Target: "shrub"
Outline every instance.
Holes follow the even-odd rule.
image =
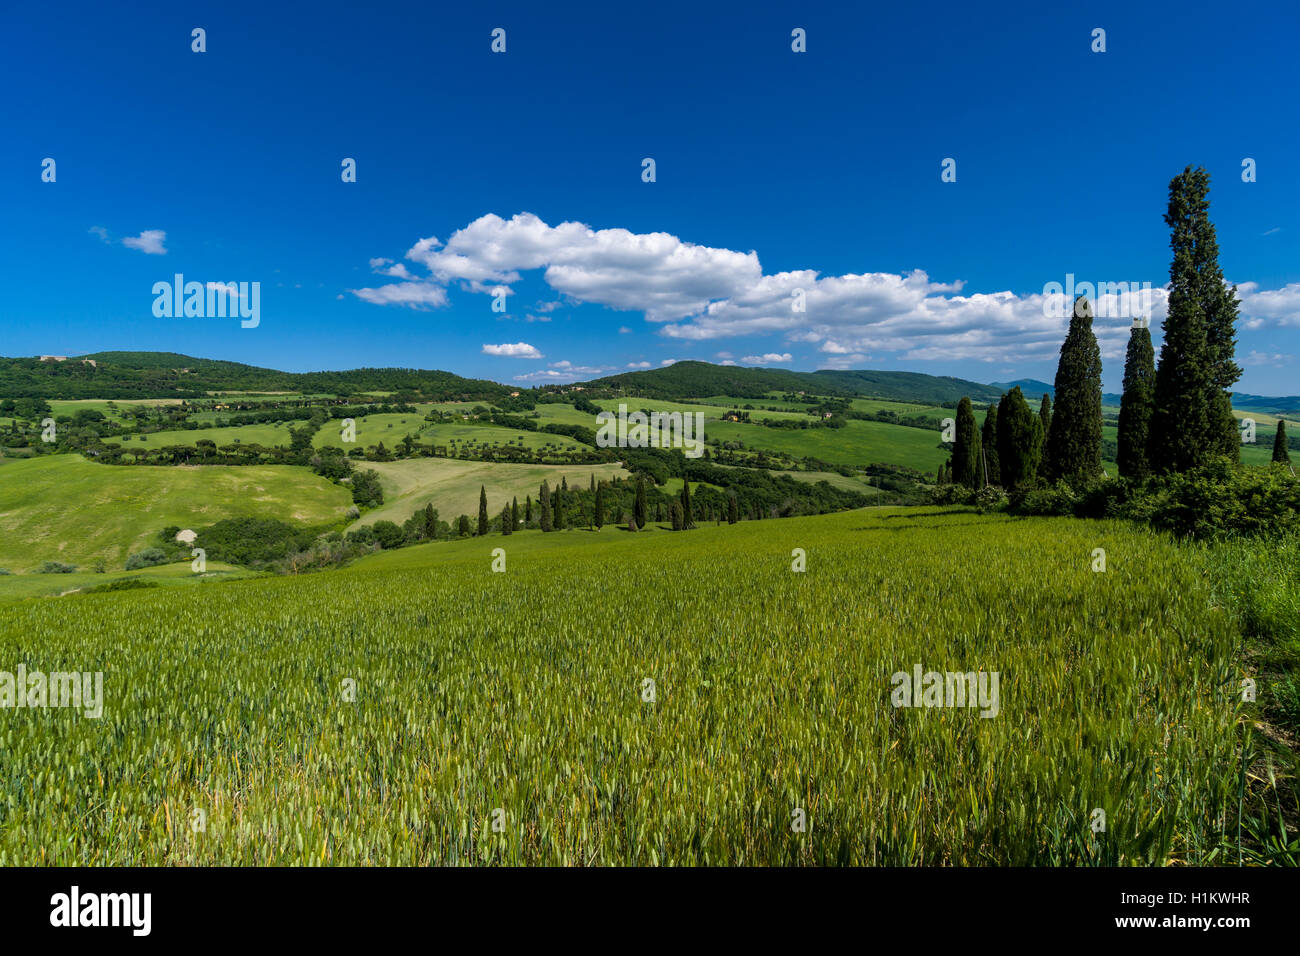
[[[47,574],[58,573],[72,573],[77,570],[77,566],[54,561],[46,561],[37,569],[37,573]]]
[[[157,582],[139,578],[123,578],[89,588],[81,592],[86,594],[127,590],[143,588],[155,588],[159,586]]]
[[[167,563],[167,555],[161,548],[148,548],[143,551],[130,555],[125,564],[125,569],[131,571]]]

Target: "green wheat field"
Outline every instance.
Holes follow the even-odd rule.
[[[663,534],[573,530],[431,544],[377,554],[339,571],[0,603],[0,657],[39,670],[104,671],[103,718],[53,708],[0,724],[0,865],[326,864],[693,864],[1090,865],[1236,862],[1241,709],[1238,624],[1217,605],[1206,551],[1130,524],[881,508]],[[894,708],[890,675],[922,668],[1000,673],[1000,710]],[[505,548],[505,572],[491,570],[495,547]],[[792,571],[794,548],[806,553],[806,572]],[[1106,571],[1094,571],[1094,549],[1106,550]]]

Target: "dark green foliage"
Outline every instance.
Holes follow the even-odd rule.
[[[501,533],[504,535],[509,535],[513,533],[513,525],[510,505],[505,505],[501,515]]]
[[[360,507],[378,506],[383,503],[383,493],[378,473],[372,470],[368,470],[354,473],[351,482],[353,501]]]
[[[602,528],[605,520],[605,482],[601,481],[596,487],[594,494],[594,504],[593,508],[594,516],[594,524],[597,529]]]
[[[1003,487],[1015,489],[1033,482],[1037,478],[1042,452],[1042,437],[1040,419],[1034,414],[1017,386],[1003,396],[998,413],[999,464]],[[1059,429],[1059,414],[1053,422],[1053,431]]]
[[[539,492],[540,518],[540,527],[543,532],[551,532],[553,528],[551,509],[551,493],[548,483],[544,480],[541,485]]]
[[[205,550],[207,559],[254,567],[263,567],[281,559],[292,553],[307,550],[316,536],[315,530],[268,518],[238,517],[218,521],[214,525],[197,530],[194,545]]]
[[[478,518],[478,523],[477,532],[479,536],[484,536],[488,533],[489,523],[485,487],[481,485]]]
[[[967,487],[976,488],[982,484],[981,477],[979,447],[979,434],[970,399],[964,396],[959,402],[955,420],[955,439],[952,458],[953,462],[953,481]]]
[[[1092,308],[1085,298],[1079,297],[1074,303],[1066,339],[1061,347],[1054,389],[1055,400],[1052,410],[1048,443],[1043,456],[1044,476],[1047,480],[1086,480],[1099,474],[1101,470],[1102,401],[1101,382],[1102,365],[1099,347],[1092,328]]]
[[[470,520],[467,515],[462,514],[458,520],[457,527],[458,535],[462,537],[466,537],[470,535],[471,529]]]
[[[54,561],[46,561],[37,569],[37,573],[47,574],[54,573],[72,573],[77,570],[77,566]]]
[[[996,404],[989,404],[981,433],[982,472],[983,484],[1001,486],[1001,478],[999,464],[997,434],[997,408]]]
[[[125,570],[130,571],[168,563],[168,556],[161,548],[151,548],[129,555],[125,563]]]
[[[1053,412],[1052,401],[1050,395],[1045,393],[1042,398],[1039,414],[1040,429],[1042,440],[1043,448],[1047,449],[1050,438],[1051,424]]]
[[[727,520],[729,524],[736,524],[739,520],[739,509],[736,494],[728,494],[727,507]]]
[[[648,518],[645,485],[644,479],[639,477],[636,485],[633,515],[633,519],[638,531],[644,528]]]
[[[695,524],[689,485],[689,480],[684,480],[680,498],[682,514],[682,530],[696,528]]]
[[[89,594],[148,588],[155,588],[159,586],[158,582],[141,578],[123,578],[85,589],[80,593]]]
[[[512,531],[519,526],[519,512],[517,500],[517,497],[512,498],[511,511],[511,523]]]
[[[1279,419],[1277,423],[1272,454],[1272,461],[1276,463],[1286,464],[1290,465],[1290,458],[1284,420]]]
[[[1150,466],[1157,472],[1183,471],[1204,466],[1217,457],[1239,459],[1240,437],[1231,410],[1229,389],[1241,374],[1234,360],[1237,307],[1236,290],[1224,285],[1214,227],[1208,217],[1209,176],[1204,169],[1188,167],[1170,182],[1166,223],[1171,229],[1172,260],[1167,314],[1154,394],[1149,453]]]
[[[1150,444],[1150,429],[1154,398],[1155,380],[1154,353],[1149,328],[1135,327],[1131,330],[1126,357],[1121,404],[1118,423],[1117,462],[1120,476],[1142,479],[1152,472],[1148,455]]]

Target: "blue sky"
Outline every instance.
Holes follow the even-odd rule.
[[[564,381],[687,358],[796,368],[857,367],[916,370],[986,381],[1052,376],[1065,322],[1042,312],[1048,282],[1167,282],[1168,232],[1162,221],[1169,179],[1189,163],[1208,168],[1224,273],[1243,288],[1240,391],[1293,395],[1300,338],[1300,148],[1294,44],[1300,17],[1296,4],[1126,3],[1076,5],[900,4],[812,10],[806,4],[490,5],[474,11],[446,5],[133,4],[128,12],[99,4],[12,5],[2,13],[4,102],[0,109],[0,253],[6,265],[0,355],[71,354],[111,349],[166,350],[294,370],[396,365],[443,369],[510,382]],[[187,281],[260,282],[260,322],[154,316],[152,285],[181,273]],[[1118,387],[1129,318],[1124,310],[1098,321],[1107,389]],[[191,52],[192,28],[206,29],[206,53]],[[341,182],[343,158],[357,160],[357,182]],[[56,160],[56,182],[41,182],[43,158]],[[805,29],[807,52],[792,52],[792,29]],[[941,182],[943,159],[956,159],[956,182]],[[506,52],[490,51],[495,27],[506,29]],[[1256,160],[1257,181],[1242,182],[1244,158]],[[1106,30],[1106,52],[1092,52],[1094,28]],[[656,182],[641,181],[645,157],[655,159]],[[505,313],[492,311],[495,288],[506,288]],[[793,290],[804,289],[805,312],[792,310]]]

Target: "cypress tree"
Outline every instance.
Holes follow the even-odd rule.
[[[1281,463],[1289,465],[1291,461],[1289,451],[1284,420],[1278,419],[1272,455],[1272,461],[1276,463]]]
[[[589,528],[593,529],[596,527],[594,514],[595,506],[595,502],[597,487],[594,472],[591,476],[589,491],[592,502],[592,510],[589,514]]]
[[[525,525],[531,524],[532,520],[532,507],[531,496],[526,496],[525,519]]]
[[[437,536],[437,532],[438,514],[431,504],[427,504],[424,510],[424,536],[433,541]]]
[[[1061,348],[1054,388],[1055,397],[1043,470],[1048,480],[1066,479],[1071,481],[1091,478],[1100,474],[1102,424],[1101,401],[1101,355],[1093,330],[1091,306],[1083,296],[1075,300],[1067,335]]]
[[[1183,471],[1203,465],[1218,454],[1239,455],[1239,448],[1229,453],[1226,437],[1227,422],[1221,392],[1233,379],[1232,351],[1235,346],[1230,325],[1236,311],[1235,292],[1226,298],[1217,264],[1217,245],[1208,216],[1208,178],[1204,170],[1188,167],[1171,181],[1165,222],[1171,229],[1172,258],[1164,336],[1155,380],[1148,455],[1151,468],[1157,472]],[[1233,422],[1234,445],[1240,441]],[[1212,287],[1207,295],[1206,270]]]
[[[485,536],[488,532],[489,525],[485,487],[481,485],[480,496],[478,520],[478,536]]]
[[[550,505],[551,497],[550,490],[547,482],[544,480],[539,491],[540,523],[541,530],[544,532],[549,532],[553,530]]]
[[[1044,394],[1040,405],[1039,418],[1043,447],[1046,448],[1050,439],[1050,435],[1051,423],[1053,411],[1051,398],[1048,394]]]
[[[672,530],[677,531],[683,530],[682,506],[680,501],[676,501],[672,503],[670,510]]]
[[[552,509],[552,525],[555,530],[562,530],[565,526],[565,504],[563,490],[559,485],[554,489],[553,496],[554,499]]]
[[[681,495],[682,525],[683,529],[690,529],[695,527],[695,523],[693,517],[692,505],[690,496],[689,483],[688,479],[683,479],[683,485]]]
[[[508,535],[512,534],[513,530],[510,505],[505,505],[501,515],[502,535]]]
[[[511,520],[512,530],[518,527],[519,521],[519,511],[517,501],[517,497],[512,498],[511,513]]]
[[[1232,413],[1231,388],[1241,375],[1241,368],[1235,363],[1236,323],[1239,305],[1236,286],[1227,287],[1218,260],[1218,248],[1216,230],[1208,215],[1209,205],[1208,197],[1210,178],[1206,170],[1199,168],[1189,173],[1194,200],[1194,241],[1192,256],[1196,276],[1199,281],[1199,295],[1206,325],[1206,340],[1210,369],[1211,428],[1217,432],[1215,453],[1239,462],[1241,439],[1238,422]]]
[[[638,477],[637,486],[635,492],[633,521],[637,530],[644,529],[647,519],[647,511],[646,496],[643,478]]]
[[[979,435],[970,400],[964,396],[959,402],[955,422],[955,441],[952,455],[953,465],[953,481],[971,488],[978,488]]]
[[[1013,489],[1033,481],[1038,474],[1042,450],[1041,425],[1025,400],[1018,385],[1003,396],[999,405],[998,419],[999,459],[1001,478],[1005,487]]]
[[[603,481],[596,486],[594,497],[594,524],[597,529],[602,528],[604,523],[605,507],[604,494],[605,488],[605,484]]]
[[[470,521],[467,515],[462,514],[458,520],[458,532],[461,537],[470,535]]]
[[[981,440],[980,444],[983,456],[982,468],[985,485],[1000,485],[1001,481],[997,445],[997,405],[992,403],[988,407],[981,433]]]
[[[1117,464],[1121,476],[1139,479],[1147,477],[1152,471],[1148,455],[1155,383],[1154,351],[1149,328],[1134,326],[1131,331],[1126,356],[1121,403],[1118,421]]]
[[[729,524],[734,524],[738,522],[739,518],[739,511],[737,498],[733,491],[728,497],[727,519]]]

